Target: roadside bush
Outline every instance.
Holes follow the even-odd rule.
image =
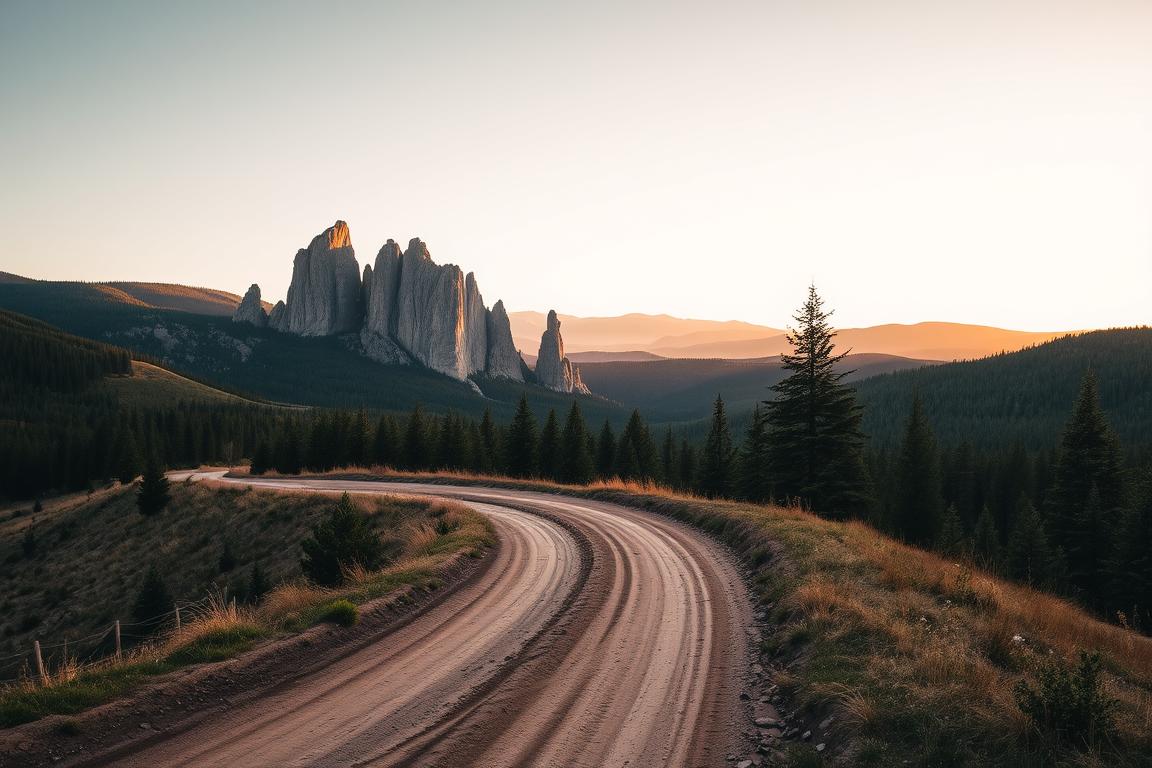
[[[368,570],[375,570],[385,563],[385,548],[365,517],[355,506],[346,492],[336,507],[332,509],[327,518],[312,529],[312,537],[302,542],[304,556],[300,563],[305,576],[320,586],[340,586],[345,582],[346,572],[356,566]]]
[[[323,615],[323,621],[334,623],[343,627],[349,627],[358,623],[359,619],[359,614],[358,607],[353,603],[345,599],[340,599],[334,601],[328,606]]]
[[[1014,689],[1017,704],[1043,734],[1067,742],[1093,746],[1111,738],[1115,730],[1114,714],[1119,702],[1107,697],[1100,689],[1100,654],[1080,651],[1080,659],[1075,671],[1060,662],[1054,661],[1044,666],[1038,674],[1039,689],[1035,690],[1025,681],[1018,682]]]

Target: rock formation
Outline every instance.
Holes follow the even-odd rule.
[[[473,273],[465,274],[454,264],[436,265],[423,241],[415,238],[403,253],[393,240],[389,240],[378,254],[375,265],[365,276],[366,315],[361,337],[365,349],[375,358],[377,348],[390,356],[389,339],[422,364],[460,380],[479,372],[490,376],[522,380],[518,354],[511,348],[516,360],[509,362],[507,350],[502,346],[494,352],[490,345],[490,334],[501,343],[511,344],[510,324],[501,304],[499,317],[495,317],[485,306]]]
[[[273,327],[278,330],[303,336],[323,336],[358,331],[363,321],[363,297],[359,269],[351,243],[347,223],[338,220],[334,225],[313,239],[308,248],[299,250],[295,258],[292,278],[283,312],[278,314]]]
[[[487,315],[487,329],[488,349],[485,370],[489,376],[517,380],[523,380],[522,360],[515,346],[511,332],[509,319],[502,300],[498,300]]]
[[[456,264],[435,264],[425,244],[415,237],[404,251],[390,238],[378,253],[374,265],[366,265],[360,276],[346,223],[339,221],[296,254],[287,302],[279,302],[266,317],[267,325],[279,331],[305,336],[327,336],[358,331],[364,354],[383,363],[418,363],[462,381],[476,374],[523,381],[525,369],[512,337],[508,315],[501,301],[490,310],[485,307],[474,273],[465,274]],[[254,285],[235,315],[237,321],[259,322],[246,307],[253,301],[262,314],[258,287]],[[569,371],[567,380],[580,386],[578,372]]]
[[[535,373],[538,384],[556,391],[568,393],[574,392],[589,394],[588,390],[581,380],[578,368],[565,356],[563,341],[560,331],[560,322],[555,311],[551,309],[547,318],[547,327],[541,338]]]
[[[268,318],[261,301],[261,291],[259,285],[252,284],[235,311],[232,318],[233,322],[240,323],[248,323],[258,327],[265,327],[268,323]]]

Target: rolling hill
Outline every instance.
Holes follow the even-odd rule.
[[[717,394],[723,397],[731,412],[748,411],[758,402],[770,397],[769,387],[782,379],[784,374],[777,357],[743,360],[705,359],[673,359],[633,362],[581,363],[582,378],[593,391],[626,405],[639,408],[651,419],[658,422],[690,421],[707,415]],[[845,359],[841,369],[854,371],[847,380],[933,364],[929,361],[874,354],[854,354]]]
[[[573,397],[529,384],[480,381],[480,389],[416,365],[383,365],[360,354],[358,336],[306,338],[233,323],[228,317],[157,308],[112,285],[37,281],[0,284],[0,308],[42,320],[71,334],[128,348],[192,378],[218,383],[223,389],[275,402],[328,407],[344,407],[407,411],[417,403],[434,412],[456,411],[478,417],[489,407],[498,420],[510,420],[521,394],[526,394],[534,411],[543,415],[551,408],[567,410]],[[598,397],[581,397],[582,407],[589,418],[623,420],[627,415],[620,406]]]
[[[746,323],[682,319],[669,316],[629,314],[617,317],[581,317],[560,315],[568,353],[596,353],[599,361],[639,359],[645,353],[664,358],[697,359],[717,358],[750,359],[773,357],[790,350],[784,330]],[[1068,332],[1029,332],[958,323],[924,322],[909,325],[893,324],[839,330],[837,340],[838,347],[860,353],[874,353],[922,360],[943,361],[974,359],[1007,351],[1015,351],[1063,336]],[[533,312],[518,312],[509,314],[517,346],[526,353],[535,353],[544,324],[544,315]],[[627,353],[627,357],[615,357],[614,353]],[[582,362],[575,354],[573,361]]]
[[[122,281],[100,282],[58,281],[42,281],[0,271],[0,285],[22,285],[39,287],[48,295],[56,295],[70,300],[118,303],[158,309],[167,309],[214,316],[231,317],[241,300],[240,296],[221,290],[176,284]],[[264,301],[266,311],[272,306]]]

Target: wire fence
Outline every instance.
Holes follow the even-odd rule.
[[[77,669],[96,666],[123,656],[125,640],[137,648],[149,641],[161,640],[186,626],[189,621],[196,619],[222,598],[223,594],[206,596],[197,601],[175,605],[171,610],[142,620],[128,622],[117,620],[103,629],[82,637],[70,638],[56,642],[34,641],[27,650],[0,657],[0,686],[48,681],[52,670],[70,668]]]

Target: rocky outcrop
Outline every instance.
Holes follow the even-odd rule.
[[[252,284],[237,307],[232,318],[233,322],[240,323],[248,323],[258,327],[265,327],[268,323],[268,318],[261,301],[261,291],[259,285]]]
[[[271,311],[268,313],[267,326],[280,331],[284,321],[285,305],[284,301],[278,301]]]
[[[385,363],[418,363],[462,381],[476,374],[523,381],[526,369],[513,342],[508,315],[500,301],[491,311],[485,306],[474,273],[466,274],[455,264],[436,265],[423,241],[413,238],[404,252],[391,238],[380,250],[374,262],[359,274],[346,223],[339,221],[296,254],[287,301],[278,303],[267,317],[267,324],[276,330],[306,336],[324,336],[359,331],[359,348],[369,357]],[[259,289],[255,286],[255,303],[259,307]]]
[[[487,314],[487,329],[488,349],[485,364],[486,372],[490,377],[523,380],[522,359],[514,344],[508,316],[502,301],[498,300]]]
[[[339,221],[313,239],[308,248],[299,250],[294,261],[292,278],[284,310],[273,326],[278,330],[303,336],[325,336],[358,331],[363,322],[363,295],[359,269],[351,243],[349,231],[346,222]]]
[[[461,380],[478,373],[522,381],[518,354],[513,350],[516,364],[510,364],[504,347],[493,357],[489,340],[490,334],[511,344],[511,333],[506,312],[495,318],[485,306],[473,273],[466,275],[454,264],[438,265],[433,261],[425,243],[415,237],[403,253],[392,239],[381,249],[365,286],[365,321],[361,336],[364,349],[373,356],[373,349],[388,349],[381,340],[390,339],[413,358],[431,368]]]
[[[588,390],[581,380],[578,368],[565,356],[563,340],[560,331],[560,322],[555,311],[551,309],[547,318],[547,327],[542,336],[536,365],[535,374],[538,384],[560,392],[589,394]]]

